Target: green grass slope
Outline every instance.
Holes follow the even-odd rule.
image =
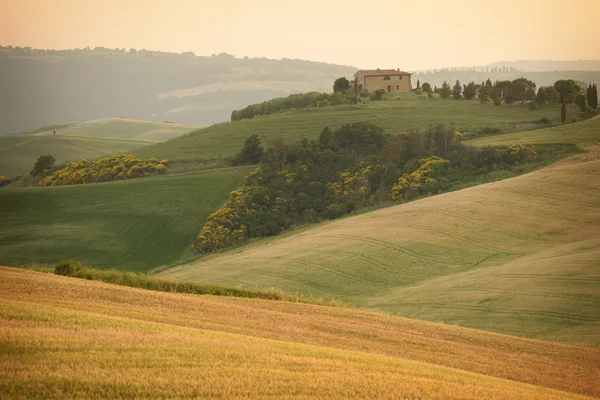
[[[107,118],[77,123],[62,129],[42,131],[35,135],[52,135],[55,130],[57,135],[66,136],[74,136],[104,138],[123,139],[154,142],[161,142],[181,135],[197,129],[196,127],[171,123],[166,123],[136,120],[121,118]]]
[[[150,142],[118,139],[105,139],[81,137],[55,136],[43,136],[31,135],[29,136],[10,136],[0,137],[0,175],[10,177],[29,173],[38,157],[44,154],[51,154],[55,157],[58,164],[77,159],[93,159],[120,153],[128,153],[133,149],[148,145]]]
[[[329,223],[294,235],[262,241],[223,253],[202,258],[193,263],[162,272],[163,277],[253,287],[272,287],[344,301],[352,305],[399,315],[454,324],[533,338],[600,345],[600,147],[592,145],[600,138],[600,119],[580,124],[572,124],[573,141],[579,142],[583,136],[589,151],[526,175],[428,198]],[[556,134],[535,131],[550,138]],[[565,126],[554,130],[562,133]]]
[[[35,263],[54,263],[64,259],[75,259],[91,266],[122,268],[138,271],[145,271],[163,264],[173,262],[184,255],[209,214],[221,205],[227,198],[230,191],[241,184],[247,172],[246,168],[228,169],[106,183],[60,187],[28,188],[5,188],[0,191],[0,264],[15,265]]]
[[[0,389],[5,397],[39,398],[104,397],[164,398],[169,397],[220,398],[344,398],[577,399],[600,395],[598,384],[600,353],[598,349],[549,343],[354,310],[275,301],[153,292],[16,269],[0,267],[0,309],[1,351]]]
[[[143,157],[159,156],[174,160],[193,159],[209,159],[232,156],[241,148],[245,138],[256,133],[265,141],[279,136],[293,140],[303,137],[316,138],[324,126],[336,127],[344,123],[355,121],[367,121],[382,125],[388,133],[404,133],[413,128],[427,128],[430,124],[445,123],[454,123],[459,130],[464,130],[490,126],[501,127],[509,124],[524,123],[545,118],[558,122],[560,115],[559,106],[548,106],[532,112],[525,106],[516,105],[496,107],[492,105],[483,105],[475,101],[436,100],[420,99],[412,93],[401,93],[401,99],[396,101],[394,96],[389,96],[388,100],[377,102],[368,102],[368,106],[344,106],[309,109],[263,116],[247,120],[219,124],[198,130],[167,142],[138,149],[133,154]],[[575,112],[569,107],[569,117],[575,116]]]

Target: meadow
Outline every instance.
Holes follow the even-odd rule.
[[[181,135],[196,128],[193,127],[167,123],[160,123],[114,118],[70,124],[67,128],[52,129],[31,134],[0,136],[0,176],[12,177],[29,173],[35,161],[40,155],[51,154],[55,157],[58,164],[74,160],[85,159],[89,160],[121,153],[128,153],[133,149],[145,146]]]
[[[55,263],[64,259],[76,259],[89,266],[144,271],[179,260],[186,255],[190,246],[208,215],[223,203],[232,189],[240,185],[248,171],[247,167],[226,169],[96,184],[56,187],[24,188],[3,188],[0,192],[0,219],[2,223],[0,234],[0,264],[13,265]]]
[[[103,119],[75,123],[62,129],[53,129],[39,132],[34,135],[44,136],[53,135],[56,130],[56,135],[67,136],[88,137],[101,138],[124,139],[140,141],[159,142],[167,140],[198,129],[197,127],[165,122],[159,122],[145,121],[121,118],[107,118]]]
[[[135,150],[132,154],[145,158],[154,156],[175,160],[212,159],[233,156],[242,146],[245,139],[252,134],[258,134],[265,144],[277,137],[292,141],[305,137],[314,140],[326,125],[334,129],[345,123],[356,121],[364,121],[379,124],[390,134],[406,133],[415,128],[425,129],[430,125],[439,123],[454,124],[458,130],[462,132],[485,127],[496,127],[513,130],[519,130],[521,126],[530,126],[531,122],[546,118],[554,123],[560,122],[560,107],[556,105],[545,106],[535,111],[530,111],[526,105],[503,105],[499,107],[488,104],[481,104],[477,101],[462,101],[420,98],[413,93],[388,94],[385,101],[370,101],[365,105],[328,107],[299,110],[257,117],[251,119],[218,124],[189,133],[175,139]],[[568,106],[568,118],[575,117],[576,110]],[[396,101],[396,95],[401,95],[400,99]]]
[[[90,397],[132,397],[307,398],[316,396],[332,398],[361,397],[495,399],[513,398],[532,399],[582,399],[600,395],[598,388],[600,352],[597,348],[562,345],[389,316],[357,310],[266,300],[160,293],[23,270],[1,267],[0,272],[0,366],[0,390],[8,397],[39,398]]]
[[[597,145],[600,135],[600,119],[591,121],[517,134],[506,140],[504,135],[489,139],[514,143],[519,136],[538,136],[541,143],[551,143],[562,137],[564,143],[576,143],[587,151],[537,171],[517,177],[423,199],[328,223],[293,234],[261,240],[242,247],[201,258],[191,263],[162,272],[163,277],[246,287],[268,287],[341,301],[354,306],[410,317],[545,340],[600,345],[600,149]],[[475,143],[488,144],[487,138]]]

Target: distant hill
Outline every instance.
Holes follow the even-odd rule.
[[[0,72],[4,78],[0,80],[0,135],[19,132],[40,126],[68,121],[79,121],[122,116],[129,118],[162,122],[168,120],[183,124],[204,126],[228,120],[233,109],[294,92],[318,91],[331,91],[333,80],[340,76],[352,76],[356,69],[350,67],[291,59],[273,60],[262,58],[236,58],[225,53],[208,57],[198,57],[190,53],[181,54],[149,51],[126,51],[101,48],[57,51],[22,48],[0,47]]]
[[[0,136],[0,175],[10,177],[28,173],[38,157],[43,154],[51,154],[55,157],[58,164],[77,159],[93,159],[120,153],[129,152],[134,149],[176,137],[197,128],[195,127],[162,122],[160,123],[114,118],[75,123],[65,123],[41,127],[16,135]]]
[[[278,288],[282,290],[347,302],[352,305],[408,317],[442,322],[544,340],[600,345],[600,176],[600,119],[550,128],[491,137],[471,142],[478,145],[505,145],[517,143],[576,143],[588,151],[537,171],[514,178],[431,197],[328,223],[201,258],[195,262],[160,273],[164,277],[249,287]]]

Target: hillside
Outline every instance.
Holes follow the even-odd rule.
[[[143,121],[121,118],[106,118],[97,120],[75,123],[63,129],[51,129],[35,133],[36,136],[46,136],[53,135],[55,131],[57,135],[65,136],[123,139],[152,142],[158,142],[165,141],[197,129],[197,127],[183,125],[172,123]]]
[[[327,223],[298,233],[256,242],[246,246],[203,258],[189,264],[162,272],[163,277],[251,287],[271,287],[343,301],[355,306],[416,318],[442,322],[527,337],[575,343],[600,344],[600,148],[595,144],[600,138],[600,118],[593,121],[515,135],[508,143],[520,135],[538,135],[548,143],[563,135],[566,142],[578,143],[590,151],[532,173],[506,180],[478,186]]]
[[[487,127],[498,127],[518,130],[531,125],[531,121],[539,121],[542,117],[557,123],[560,117],[560,106],[547,106],[532,112],[525,106],[514,105],[497,107],[490,105],[483,105],[476,101],[433,100],[419,99],[414,93],[402,93],[400,101],[395,99],[395,95],[387,97],[386,101],[371,101],[368,105],[328,107],[292,111],[280,114],[268,115],[251,119],[220,124],[201,129],[164,143],[149,146],[136,150],[134,154],[141,157],[165,157],[171,160],[206,159],[232,156],[241,148],[245,138],[252,134],[258,134],[265,143],[278,136],[288,140],[297,140],[303,137],[314,139],[325,126],[335,128],[345,123],[356,121],[372,122],[383,126],[386,132],[392,134],[405,133],[414,128],[427,128],[430,124],[445,123],[454,123],[459,131],[464,131]],[[569,107],[569,118],[576,116],[576,109]]]
[[[19,188],[3,188],[0,192],[0,218],[2,225],[0,232],[0,265],[19,265],[35,263],[55,263],[64,259],[79,260],[91,266],[121,268],[138,271],[143,271],[178,260],[185,255],[208,215],[226,200],[230,191],[241,184],[248,168],[227,169],[96,184],[59,187]]]
[[[237,58],[225,53],[208,57],[195,55],[189,52],[180,54],[156,51],[113,49],[104,48],[64,50],[46,50],[0,46],[0,70],[5,78],[0,81],[0,93],[10,93],[0,99],[0,135],[23,131],[47,124],[122,116],[142,120],[163,121],[167,120],[188,125],[205,126],[228,120],[232,110],[246,105],[295,92],[305,92],[313,90],[330,91],[334,79],[340,76],[353,76],[355,68],[323,63],[289,59],[273,60],[262,58]]]
[[[348,309],[275,301],[152,292],[9,268],[0,268],[0,290],[3,339],[3,367],[0,377],[1,392],[10,397],[178,397],[308,398],[316,396],[332,398],[367,397],[494,399],[514,398],[531,399],[571,399],[600,396],[599,385],[600,350],[593,348],[561,345]]]
[[[80,159],[94,159],[120,153],[128,153],[133,149],[161,141],[165,141],[196,129],[195,127],[168,123],[159,123],[118,118],[105,119],[68,124],[66,127],[44,129],[44,127],[34,130],[32,134],[26,132],[20,135],[0,136],[0,175],[10,177],[27,174],[39,156],[45,154],[52,154],[56,159],[57,164]]]

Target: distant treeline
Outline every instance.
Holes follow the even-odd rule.
[[[516,164],[527,163],[537,158],[536,150],[531,145],[518,145],[500,148],[476,148],[464,146],[460,143],[460,133],[443,124],[431,127],[425,131],[413,131],[408,134],[394,136],[385,134],[381,127],[366,122],[348,123],[333,131],[324,127],[317,140],[310,141],[305,138],[296,143],[289,144],[277,139],[264,151],[257,135],[250,136],[236,159],[261,164],[247,177],[243,187],[231,193],[228,203],[209,217],[196,242],[197,251],[205,253],[235,245],[252,238],[276,235],[289,228],[301,224],[336,218],[363,208],[388,202],[409,200],[418,196],[446,191],[456,184],[489,172],[507,169]]]
[[[316,107],[323,107],[347,104],[357,104],[356,94],[352,92],[324,93],[312,92],[302,94],[293,94],[289,96],[277,98],[257,104],[252,104],[240,110],[234,110],[231,115],[231,121],[250,119],[261,115],[265,115],[277,113],[288,110]]]

